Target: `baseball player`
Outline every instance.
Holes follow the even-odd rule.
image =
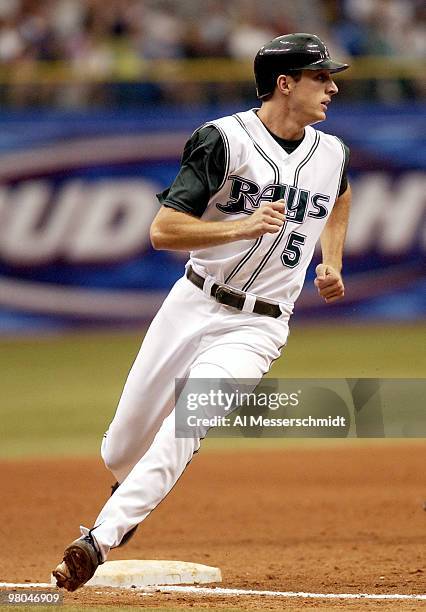
[[[122,545],[171,490],[200,446],[200,439],[175,437],[174,392],[175,379],[249,379],[260,381],[287,342],[289,320],[317,242],[321,238],[322,263],[317,266],[315,284],[321,297],[328,303],[344,297],[344,287],[341,274],[343,245],[349,216],[350,188],[346,175],[349,151],[339,139],[310,127],[326,119],[327,108],[338,90],[332,75],[349,67],[331,59],[326,44],[315,35],[299,33],[281,36],[264,45],[256,55],[254,66],[257,94],[262,103],[259,108],[214,120],[197,129],[185,146],[180,171],[171,187],[158,196],[162,206],[151,227],[151,241],[155,249],[191,251],[184,276],[175,284],[152,323],[128,377],[114,419],[104,437],[100,454],[118,482],[91,529],[81,527],[81,537],[67,547],[62,561],[53,572],[58,586],[73,591],[89,580],[111,549]]]

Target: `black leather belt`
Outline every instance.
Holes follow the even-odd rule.
[[[246,297],[245,293],[221,284],[214,283],[211,288],[211,295],[217,302],[237,309],[242,311]],[[282,312],[278,304],[274,304],[257,298],[252,311],[257,314],[268,316],[275,318],[281,316]],[[186,272],[186,276],[194,285],[203,290],[205,279],[197,273],[189,266]]]

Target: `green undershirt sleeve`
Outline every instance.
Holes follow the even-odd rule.
[[[214,126],[205,126],[196,131],[187,142],[184,148],[179,172],[171,186],[161,193],[157,194],[157,198],[162,205],[200,217],[206,209],[209,201],[223,183],[225,170],[225,149],[221,134]]]
[[[344,148],[345,156],[344,168],[343,169],[342,175],[338,197],[340,197],[347,190],[348,186],[348,182],[347,171],[349,163],[350,155],[350,150],[345,143],[342,142]]]

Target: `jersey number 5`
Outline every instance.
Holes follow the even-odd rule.
[[[281,259],[283,264],[287,267],[293,268],[297,266],[300,260],[301,254],[301,246],[305,244],[306,236],[302,234],[296,232],[292,232],[288,237],[286,246],[281,255]]]

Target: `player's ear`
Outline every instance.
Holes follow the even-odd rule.
[[[292,88],[291,79],[288,75],[279,75],[277,78],[277,89],[284,95],[289,95],[290,92]]]

